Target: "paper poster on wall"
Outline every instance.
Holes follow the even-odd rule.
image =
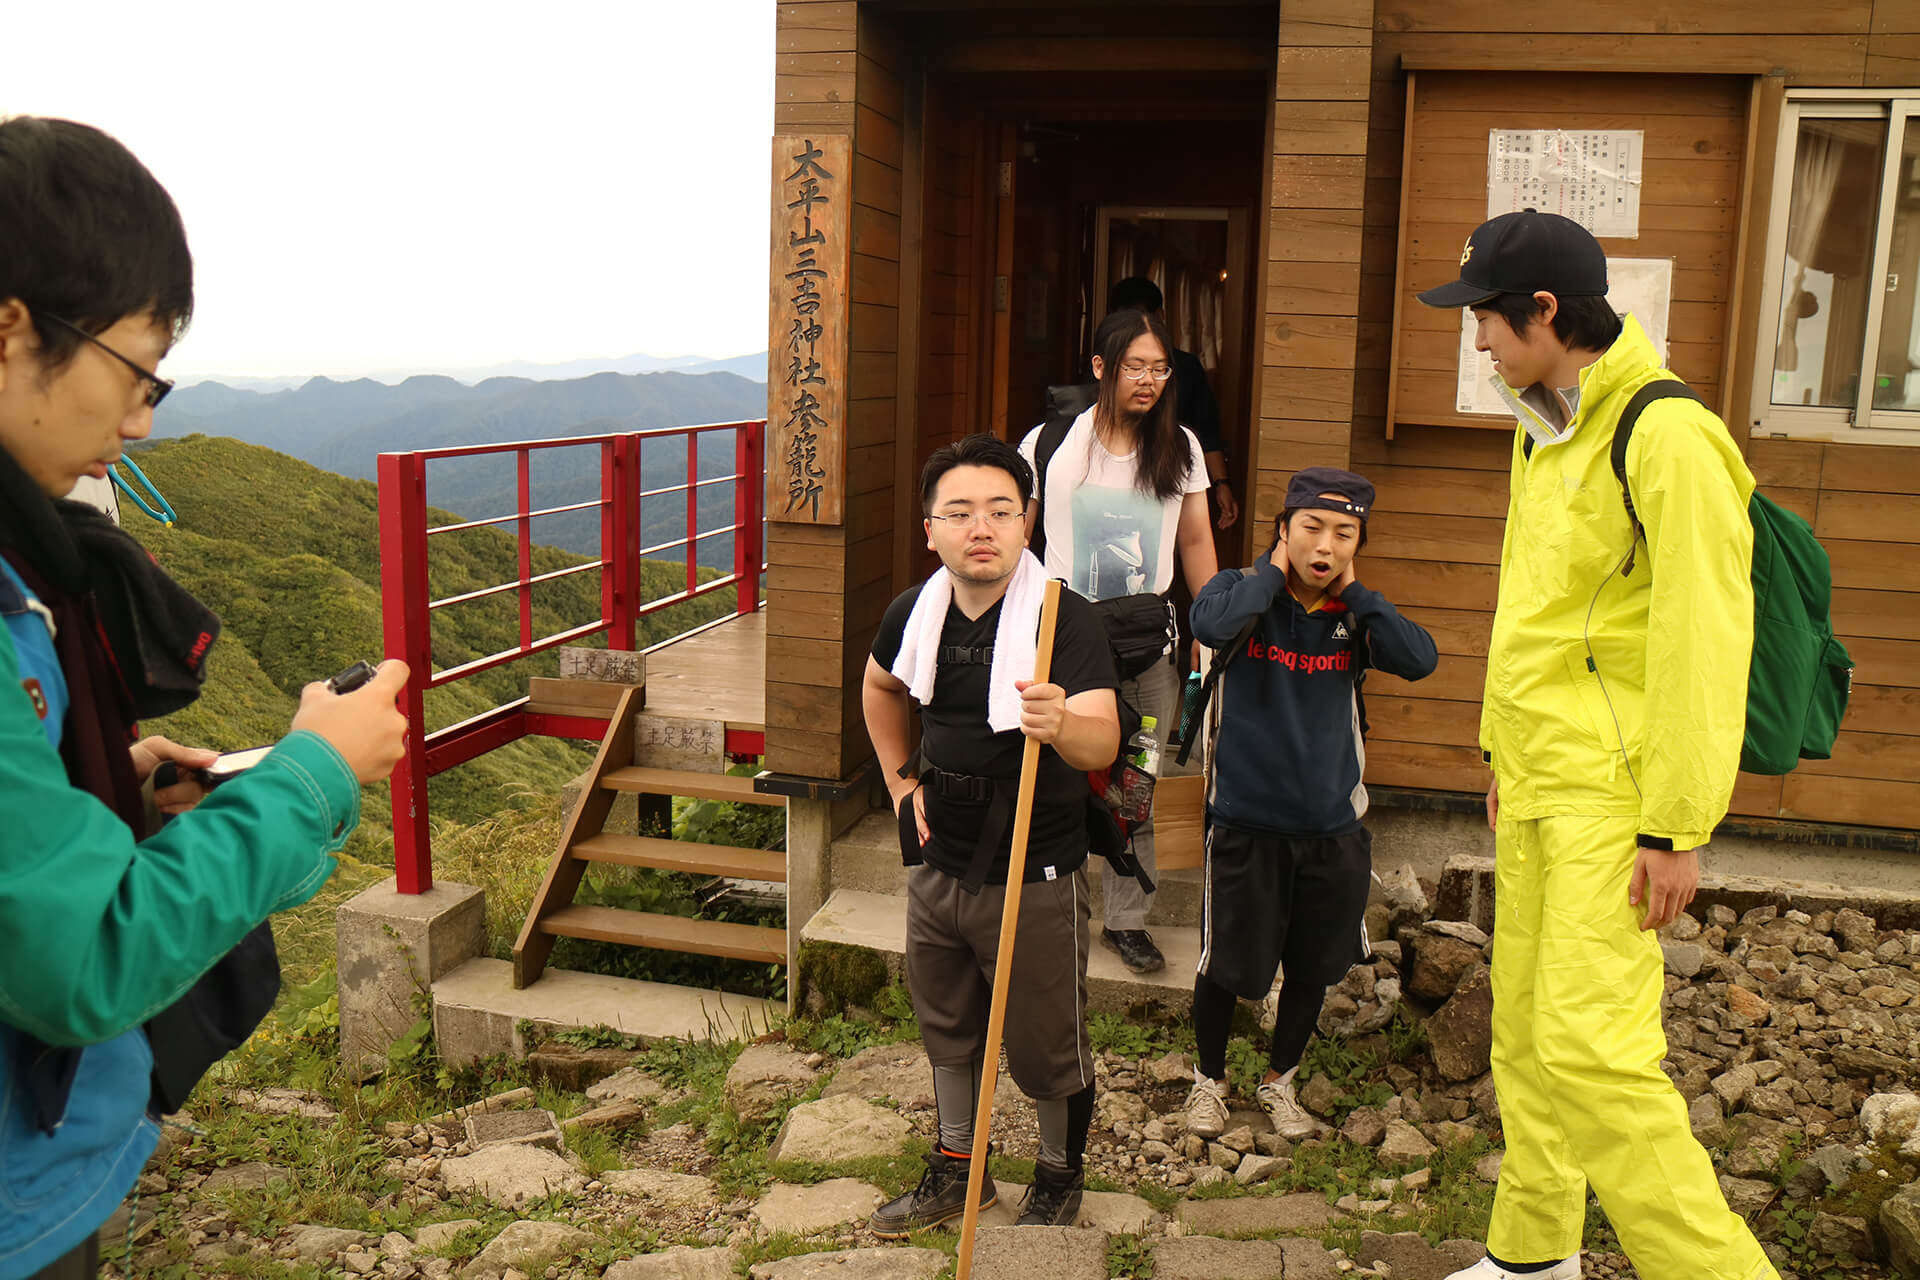
[[[1572,218],[1601,238],[1638,238],[1644,143],[1644,132],[1643,131],[1490,130],[1487,217],[1531,208]]]
[[[1636,259],[1608,258],[1609,285],[1608,302],[1617,313],[1633,314],[1665,361],[1674,265],[1672,259]],[[1511,413],[1493,383],[1497,378],[1490,356],[1475,349],[1476,323],[1470,310],[1463,313],[1458,369],[1456,411],[1465,414],[1511,417]]]

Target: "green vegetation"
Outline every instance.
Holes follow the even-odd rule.
[[[372,482],[346,479],[273,451],[227,438],[190,436],[141,451],[140,464],[181,513],[181,523],[168,529],[134,513],[127,525],[170,573],[221,617],[225,632],[212,652],[207,688],[195,705],[144,727],[181,741],[229,751],[272,741],[284,733],[304,684],[383,653],[377,489]],[[436,819],[472,823],[535,795],[552,793],[592,758],[588,745],[530,737],[438,776],[429,785],[430,810]],[[445,598],[518,579],[517,551],[509,533],[483,527],[431,539],[428,574],[432,597]],[[519,643],[519,593],[507,592],[435,611],[432,623],[434,663],[443,670],[511,648]],[[426,728],[437,729],[526,694],[530,676],[557,674],[557,657],[551,653],[521,659],[427,694]],[[533,632],[540,637],[599,617],[600,578],[588,571],[531,588]],[[732,602],[723,593],[657,613],[643,623],[638,643],[650,644],[726,613]],[[678,562],[644,564],[642,600],[659,600],[684,588],[686,571]],[[366,820],[352,852],[370,858],[384,842],[385,789],[368,793]],[[535,546],[531,563],[535,575],[586,562],[582,556]],[[433,510],[430,525],[457,523],[455,515]]]

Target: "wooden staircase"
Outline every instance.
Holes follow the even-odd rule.
[[[602,829],[620,793],[691,797],[784,807],[784,797],[755,792],[752,779],[724,774],[634,766],[634,717],[644,703],[644,686],[625,686],[610,715],[609,726],[514,949],[514,988],[525,988],[541,977],[558,937],[573,937],[650,948],[784,965],[788,955],[786,930],[597,906],[576,905],[573,901],[588,864],[599,863],[784,883],[787,875],[785,853],[609,833]]]

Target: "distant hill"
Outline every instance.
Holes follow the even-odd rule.
[[[183,741],[229,750],[270,742],[283,735],[304,684],[383,653],[376,487],[370,482],[335,476],[291,457],[236,440],[200,437],[157,444],[140,455],[141,466],[180,511],[181,522],[171,530],[133,513],[126,524],[166,569],[219,614],[226,628],[210,659],[210,679],[199,702],[145,728]],[[529,739],[491,753],[432,781],[429,800],[436,817],[469,821],[497,809],[501,796],[522,791],[551,792],[585,766],[588,748],[551,739]],[[518,578],[513,540],[496,530],[480,528],[432,540],[429,564],[430,589],[437,599]],[[518,607],[512,592],[433,613],[433,660],[442,669],[512,647],[518,640]],[[427,695],[427,729],[439,728],[525,694],[529,676],[557,674],[557,658],[551,652],[496,669]],[[540,584],[534,595],[534,634],[547,634],[599,617],[599,577],[589,573]],[[726,612],[730,601],[717,598],[677,607],[647,621],[642,644],[656,641]],[[660,598],[685,585],[682,563],[649,562],[642,598]],[[581,562],[581,557],[539,546],[532,557],[535,574]],[[384,791],[368,798],[367,821],[374,830],[386,828]]]
[[[250,392],[211,381],[179,388],[154,415],[156,439],[205,434],[265,446],[340,475],[372,480],[380,452],[565,437],[763,418],[766,404],[765,385],[728,373],[607,373],[553,382],[501,376],[470,386],[446,376],[416,376],[392,386],[366,378],[345,382],[315,377],[294,390]],[[429,500],[467,520],[517,511],[517,482],[510,458],[492,457],[429,464]],[[541,453],[531,470],[535,508],[583,500],[599,465],[588,449]],[[542,542],[590,555],[598,550],[598,520],[594,512],[544,518],[534,536]],[[643,488],[654,489],[686,481],[684,442],[666,439],[643,448]],[[662,496],[646,503],[648,545],[659,544],[685,532],[685,514],[677,499]],[[702,442],[698,475],[709,480],[734,470],[731,433],[713,433]],[[717,484],[701,493],[701,525],[707,529],[730,524],[731,495]],[[703,540],[698,560],[709,566],[731,565],[730,538]]]
[[[373,370],[360,375],[390,385],[420,374],[446,376],[470,385],[495,377],[518,377],[539,380],[571,379],[602,372],[634,374],[668,371],[688,373],[731,372],[751,380],[765,382],[768,353],[761,351],[717,360],[700,355],[658,356],[642,353],[610,358],[590,358],[559,362],[512,361],[486,366],[427,369]],[[297,388],[311,378],[313,374],[264,376],[215,374],[205,375],[185,374],[180,380],[182,387],[214,381],[236,389],[267,392]]]

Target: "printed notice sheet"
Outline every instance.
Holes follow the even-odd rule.
[[[1638,238],[1645,133],[1636,131],[1492,130],[1489,137],[1487,218],[1529,208],[1569,217],[1600,238]]]
[[[1608,302],[1617,313],[1634,315],[1664,360],[1666,356],[1673,274],[1673,260],[1608,258],[1609,285]],[[1494,383],[1497,379],[1490,356],[1475,349],[1476,323],[1470,310],[1463,313],[1458,370],[1456,410],[1461,414],[1512,416]]]

